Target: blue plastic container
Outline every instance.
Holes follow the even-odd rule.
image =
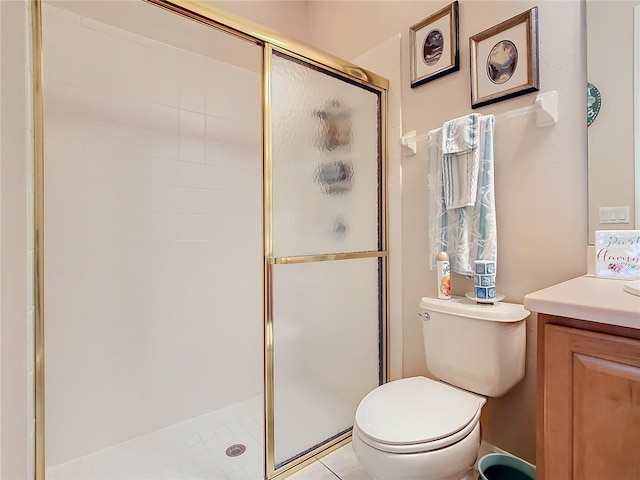
[[[535,466],[517,457],[511,455],[499,453],[493,453],[482,456],[478,462],[479,480],[535,480],[536,476],[536,470]]]

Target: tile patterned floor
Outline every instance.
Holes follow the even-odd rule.
[[[358,462],[352,447],[350,443],[324,457],[318,459],[318,461],[289,477],[288,480],[373,480],[373,477],[361,468]],[[489,444],[483,442],[480,447],[479,454],[479,458],[487,453],[496,452],[504,452]],[[478,472],[474,468],[464,480],[477,480],[478,476]]]
[[[288,478],[291,480],[372,480],[374,478],[361,468],[358,462],[352,447],[351,442],[324,457]]]

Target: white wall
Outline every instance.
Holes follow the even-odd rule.
[[[521,302],[527,293],[584,273],[587,225],[585,96],[584,15],[581,1],[539,1],[541,91],[558,90],[560,97],[560,122],[550,129],[537,129],[529,116],[498,122],[495,139],[497,220],[498,224],[500,274],[498,278],[498,290],[506,294],[506,301]],[[460,1],[460,71],[414,89],[410,88],[408,35],[409,27],[446,5],[448,1],[378,1],[307,2],[308,40],[312,45],[344,58],[352,58],[396,33],[402,33],[402,110],[404,131],[416,130],[419,134],[442,125],[444,121],[470,112],[469,37],[535,5],[532,1],[464,1]],[[424,143],[415,157],[405,156],[402,163],[403,343],[404,376],[428,374],[425,364],[421,325],[416,316],[419,297],[436,293],[435,272],[428,270],[427,206],[426,201],[427,179]],[[528,321],[527,371],[525,380],[502,398],[490,400],[483,412],[483,426],[486,440],[529,460],[535,457],[535,319]],[[534,96],[528,95],[479,109],[483,113],[499,113],[532,103]],[[453,294],[460,295],[471,290],[471,281],[455,275],[452,281]]]
[[[0,369],[0,478],[10,480],[26,479],[33,470],[29,460],[29,453],[32,448],[29,435],[33,430],[32,411],[27,407],[33,373],[33,362],[28,360],[32,351],[28,347],[29,325],[32,319],[33,307],[32,285],[30,281],[31,258],[33,243],[30,234],[29,225],[32,218],[32,204],[28,200],[31,186],[29,165],[33,161],[30,152],[30,110],[28,84],[31,67],[27,53],[31,47],[27,37],[27,25],[30,20],[25,1],[2,1],[0,5],[0,69],[1,73],[0,108],[1,120],[0,139]]]
[[[306,43],[307,37],[307,28],[306,1],[293,0],[208,0],[213,4],[220,8],[229,12],[262,24],[296,40]]]
[[[237,39],[236,54],[254,60],[253,72],[146,38],[45,4],[44,9],[46,243],[45,248],[46,387],[47,465],[56,465],[149,432],[261,394],[262,386],[262,227],[261,80],[259,73],[261,48]],[[177,23],[189,22],[191,28],[215,44],[218,32],[163,11]]]

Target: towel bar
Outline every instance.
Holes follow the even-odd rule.
[[[502,114],[496,115],[496,120],[512,118],[536,112],[536,127],[546,127],[555,125],[558,121],[558,91],[550,91],[537,95],[533,105],[520,108],[508,111]],[[400,138],[401,145],[406,146],[411,153],[410,155],[415,155],[417,152],[417,142],[428,139],[428,134],[417,136],[416,131],[410,131]]]

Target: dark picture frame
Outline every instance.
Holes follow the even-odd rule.
[[[409,43],[410,49],[410,69],[411,89],[460,69],[459,58],[459,11],[458,0],[410,27]]]
[[[538,8],[534,7],[524,12],[469,38],[471,69],[471,98],[472,108],[477,108],[539,90],[538,23]]]

